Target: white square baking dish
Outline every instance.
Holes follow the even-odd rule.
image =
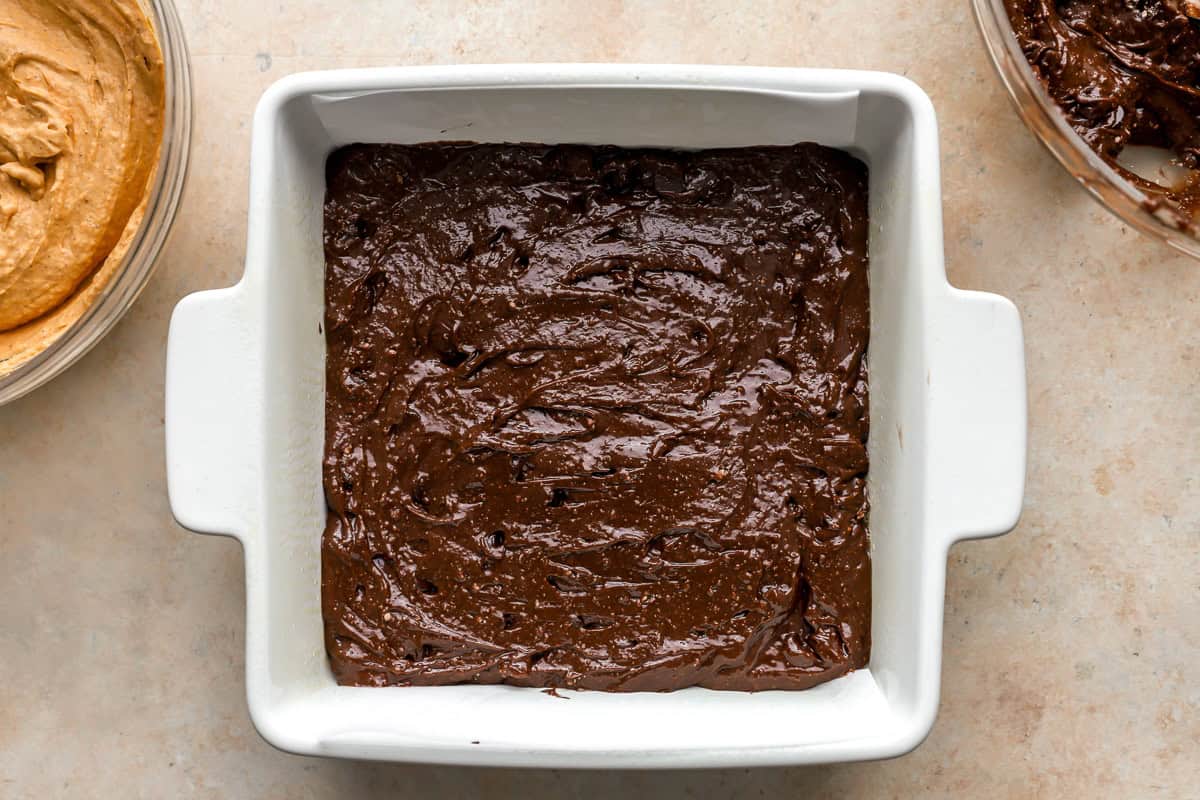
[[[170,502],[178,522],[191,530],[235,536],[244,546],[247,589],[247,690],[251,714],[260,733],[275,746],[298,753],[402,761],[552,767],[660,767],[795,764],[889,757],[916,747],[932,726],[938,703],[945,561],[951,542],[1005,532],[1015,526],[1022,502],[1026,437],[1023,343],[1018,313],[1006,299],[949,287],[944,273],[936,116],[919,87],[894,74],[826,70],[624,65],[506,65],[337,71],[290,76],[267,90],[254,117],[247,258],[244,278],[233,288],[191,294],[178,305],[171,323],[167,368],[166,429]],[[870,490],[873,549],[873,634],[870,667],[807,691],[723,692],[695,688],[669,693],[562,692],[563,700],[534,689],[499,686],[359,688],[336,686],[324,653],[320,596],[320,541],[325,514],[321,477],[324,395],[322,204],[326,155],[335,147],[356,141],[410,143],[448,139],[698,148],[818,142],[858,154],[870,167],[871,385]]]

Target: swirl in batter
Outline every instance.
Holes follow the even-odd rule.
[[[0,0],[0,377],[36,356],[82,317],[115,277],[143,217],[164,131],[164,63],[154,29],[139,0]]]

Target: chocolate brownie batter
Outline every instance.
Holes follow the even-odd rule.
[[[580,146],[430,144],[417,146],[353,145],[330,156],[325,210],[327,378],[327,431],[324,479],[329,509],[323,544],[323,606],[328,653],[338,682],[353,685],[492,683],[630,691],[702,686],[743,690],[810,687],[866,664],[869,650],[870,570],[866,519],[868,290],[867,167],[847,154],[813,145],[684,153]]]
[[[1200,177],[1196,177],[1169,191],[1118,166],[1115,160],[1127,145],[1143,145],[1170,149],[1182,166],[1196,171],[1200,165],[1200,0],[1004,0],[1016,37],[1033,69],[1080,136],[1122,174],[1145,191],[1174,200],[1194,212],[1200,210]]]

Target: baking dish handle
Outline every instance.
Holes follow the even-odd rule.
[[[934,327],[933,353],[928,378],[930,397],[930,473],[938,506],[934,512],[939,525],[951,541],[1001,535],[1015,527],[1021,512],[1025,480],[1027,423],[1025,362],[1021,319],[1015,306],[1007,299],[993,294],[952,289]]]
[[[247,422],[252,411],[251,398],[262,395],[252,390],[257,356],[256,340],[242,311],[247,300],[240,286],[196,293],[185,297],[173,311],[168,337],[165,400],[165,426],[168,493],[172,513],[180,525],[193,531],[242,537],[246,530],[253,471],[251,461],[255,456]]]

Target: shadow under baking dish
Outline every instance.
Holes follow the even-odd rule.
[[[167,420],[169,485],[175,517],[190,529],[236,535],[244,544],[247,575],[247,681],[251,715],[267,741],[294,752],[387,760],[564,767],[738,766],[827,762],[899,755],[919,743],[932,725],[938,701],[945,557],[952,541],[1006,531],[1016,523],[1023,485],[1025,434],[1024,370],[1019,319],[1007,300],[950,288],[944,274],[936,122],[927,97],[905,78],[877,73],[787,69],[540,65],[347,71],[291,76],[267,91],[255,116],[247,270],[239,286],[185,298],[173,317],[168,359]],[[691,688],[664,694],[561,691],[559,698],[528,687],[484,686],[364,688],[336,686],[326,659],[321,618],[320,541],[326,513],[321,481],[324,407],[322,208],[325,158],[332,149],[354,141],[412,143],[449,138],[489,142],[540,141],[691,149],[814,142],[848,151],[867,162],[870,171],[871,417],[872,656],[869,667],[809,690],[748,693]]]

